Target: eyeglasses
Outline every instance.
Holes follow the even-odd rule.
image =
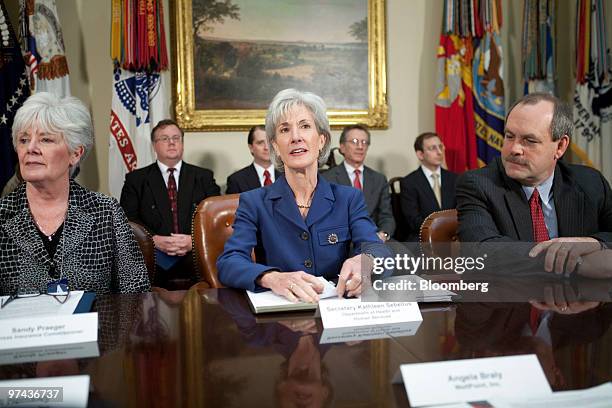
[[[41,292],[36,288],[32,288],[18,289],[0,304],[0,309],[2,309],[14,300],[22,298],[30,298],[45,295],[52,296],[55,300],[61,304],[64,304],[70,296],[70,291],[67,279],[65,278],[47,283],[47,292]]]
[[[171,142],[174,143],[180,143],[178,142],[182,141],[182,136],[163,136],[156,139],[155,142],[161,142],[167,144]]]
[[[365,139],[362,140],[355,138],[351,139],[346,141],[349,142],[356,146],[360,145],[361,144],[363,146],[369,146],[370,144],[369,140]]]

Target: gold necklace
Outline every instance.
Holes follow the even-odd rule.
[[[296,204],[298,208],[303,209],[309,209],[311,206],[312,201],[315,190],[313,190],[308,200],[307,204],[303,205],[299,204],[296,198]]]

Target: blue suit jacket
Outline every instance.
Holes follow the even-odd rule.
[[[223,254],[217,260],[219,279],[226,286],[256,291],[255,279],[262,273],[269,270],[290,271],[302,271],[329,279],[337,278],[343,262],[349,257],[352,243],[356,254],[362,252],[361,243],[380,243],[376,226],[369,217],[362,192],[354,188],[329,183],[323,177],[319,177],[309,212],[305,220],[301,216],[292,191],[283,174],[272,185],[242,193],[233,226],[234,232],[225,245]],[[251,254],[252,248],[256,249],[258,263],[252,263]]]

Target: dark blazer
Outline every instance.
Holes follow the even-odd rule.
[[[172,219],[169,200],[166,186],[157,162],[148,166],[126,174],[125,182],[122,190],[120,202],[129,220],[144,224],[153,234],[168,236],[172,231]],[[189,164],[183,161],[178,182],[178,212],[179,232],[183,234],[191,234],[191,223],[194,210],[204,198],[220,195],[220,188],[215,182],[212,171]]]
[[[256,291],[255,279],[262,273],[269,270],[290,271],[303,271],[316,276],[323,276],[328,280],[336,278],[344,261],[350,256],[351,244],[355,245],[355,253],[361,253],[361,243],[376,243],[385,249],[376,233],[376,227],[368,215],[362,193],[356,189],[328,183],[323,177],[319,177],[308,215],[303,219],[296,204],[293,193],[283,174],[272,185],[242,193],[233,226],[233,233],[226,243],[223,254],[216,260],[220,281],[226,286]],[[255,247],[257,255],[257,263],[252,263],[251,252]],[[368,249],[371,254],[379,255]]]
[[[501,159],[497,159],[484,168],[466,172],[457,181],[457,197],[460,240],[468,242],[501,241],[533,241],[532,225],[529,204],[520,184],[506,175]],[[552,189],[560,237],[583,237],[590,236],[604,242],[612,242],[612,194],[609,184],[600,172],[588,167],[557,162]]]
[[[388,183],[386,177],[382,174],[364,165],[363,180],[363,193],[370,216],[377,226],[379,231],[383,231],[391,236],[395,231],[395,222],[392,210]],[[329,182],[349,186],[353,186],[343,163],[339,163],[341,164],[321,173]]]
[[[433,191],[422,168],[420,167],[400,180],[400,189],[401,209],[407,224],[408,235],[407,240],[412,241],[418,240],[421,225],[426,217],[436,211],[455,208],[456,204],[455,187],[457,178],[457,174],[441,168],[442,207],[438,204]]]
[[[254,165],[252,164],[231,174],[227,179],[227,183],[226,194],[232,194],[245,192],[257,188],[262,187]],[[275,169],[275,181],[279,177],[281,173]]]
[[[47,252],[30,213],[26,193],[26,184],[22,183],[12,193],[0,200],[0,295],[11,295],[18,289],[35,288],[45,292],[50,279],[49,270],[54,267],[67,279],[72,290],[94,291],[98,294],[113,293],[137,293],[150,290],[150,285],[142,254],[135,240],[133,233],[121,208],[115,199],[96,192],[89,191],[71,179],[67,214],[59,244],[53,258]]]

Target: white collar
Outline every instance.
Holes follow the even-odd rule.
[[[438,166],[438,167],[435,172],[431,171],[430,169],[423,165],[420,166],[427,179],[430,179],[434,173],[439,174],[441,177],[441,166]]]
[[[164,175],[167,174],[169,168],[170,167],[166,165],[158,160],[157,159],[157,163],[160,170]],[[180,171],[182,164],[182,160],[181,160],[174,166],[175,172],[173,173],[177,174],[181,172]]]
[[[347,162],[345,159],[343,162],[346,170],[349,175],[353,175],[355,170],[359,170],[362,175],[364,170],[364,166],[363,164],[356,168],[347,163]]]

